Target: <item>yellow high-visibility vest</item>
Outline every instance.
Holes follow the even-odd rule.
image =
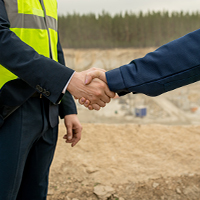
[[[57,28],[58,24],[57,9],[57,0],[4,0],[5,5],[7,13],[10,23],[10,30],[14,32],[21,40],[36,50],[38,53],[47,57],[51,57],[53,60],[58,61],[57,49],[58,37]],[[11,72],[1,65],[0,66],[0,88],[7,82],[17,78],[17,76]]]

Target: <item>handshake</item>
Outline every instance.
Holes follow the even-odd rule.
[[[78,99],[80,104],[85,106],[86,107],[90,110],[94,110],[92,109],[98,110],[102,107],[106,107],[106,103],[109,103],[111,99],[115,97],[115,93],[110,91],[108,87],[105,73],[106,71],[102,69],[92,68],[90,69],[85,71],[79,72],[75,72],[72,77],[71,82],[70,80],[67,90],[76,98],[74,99]]]

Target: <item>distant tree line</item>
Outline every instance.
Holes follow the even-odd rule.
[[[59,16],[59,33],[62,47],[67,48],[127,48],[132,47],[136,48],[141,47],[146,47],[159,46],[184,35],[200,28],[200,13],[198,12],[193,13],[183,12],[175,12],[169,13],[168,11],[158,12],[154,12],[154,11],[146,13],[141,12],[138,14],[133,13],[117,14],[112,16],[108,13],[103,11],[102,13],[97,16],[94,14],[87,14],[81,15],[76,13]]]

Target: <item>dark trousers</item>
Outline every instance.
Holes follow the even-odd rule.
[[[32,97],[23,105],[5,120],[4,125],[0,129],[0,200],[45,200],[47,195],[48,181],[49,170],[53,157],[57,140],[58,126],[51,128],[49,124],[48,115],[49,102],[45,99],[34,98]]]

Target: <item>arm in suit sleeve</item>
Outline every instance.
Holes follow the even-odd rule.
[[[0,58],[0,64],[10,71],[16,75],[37,91],[44,94],[50,101],[54,103],[58,102],[58,100],[62,91],[72,74],[73,74],[74,70],[70,69],[51,59],[43,56],[39,54],[31,47],[25,43],[13,32],[9,29],[10,25],[4,4],[3,0],[0,0],[0,51],[1,49]],[[49,91],[49,95],[45,95],[45,91]]]
[[[77,114],[77,111],[75,103],[73,98],[71,94],[66,90],[66,91],[63,97],[62,98],[61,102],[59,106],[59,114],[61,118],[64,118],[65,115],[76,114]],[[64,55],[62,49],[59,39],[58,37],[58,43],[57,47],[58,51],[58,62],[63,65],[65,65]]]
[[[124,95],[131,92],[136,93],[143,93],[150,96],[156,96],[166,92],[177,88],[200,80],[200,55],[199,51],[200,47],[200,29],[199,29],[184,36],[178,39],[164,45],[159,48],[153,52],[147,54],[145,57],[133,60],[132,62],[128,64],[107,72],[106,76],[110,90],[119,93],[119,95]]]

